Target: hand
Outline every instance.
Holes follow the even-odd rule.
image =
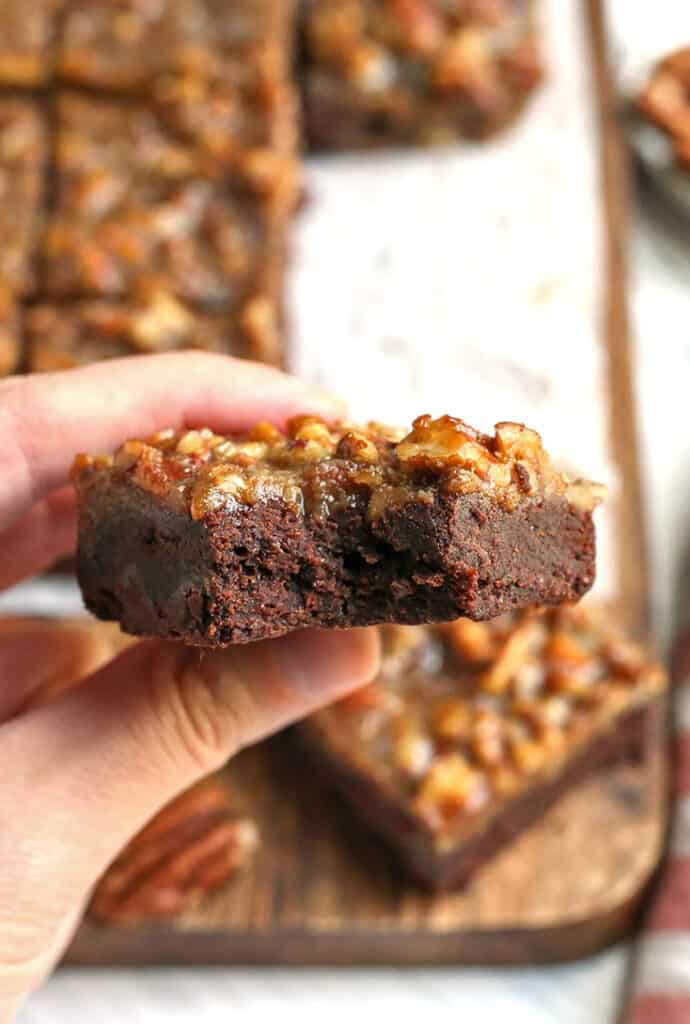
[[[298,632],[278,640],[209,653],[162,641],[138,642],[104,665],[102,644],[94,630],[7,621],[0,625],[0,1022],[6,1022],[57,962],[80,917],[94,882],[131,837],[170,799],[246,746],[370,679],[377,669],[378,649],[375,631]],[[49,566],[57,557],[73,550],[76,530],[75,498],[67,483],[70,461],[78,450],[110,451],[128,437],[144,436],[169,425],[178,428],[207,425],[220,432],[241,429],[264,417],[279,425],[290,415],[306,411],[336,416],[334,401],[275,371],[221,357],[186,352],[170,356],[116,361],[58,374],[7,380],[0,385],[0,589]]]

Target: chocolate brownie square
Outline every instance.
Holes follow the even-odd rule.
[[[25,318],[27,353],[27,367],[30,372],[43,372],[70,368],[111,358],[195,348],[270,363],[279,363],[281,358],[280,334],[276,311],[270,296],[251,296],[235,317],[207,316],[192,310],[155,282],[147,282],[131,299],[115,302],[104,300],[87,300],[66,305],[40,304],[27,310]]]
[[[363,821],[390,844],[398,857],[425,885],[445,889],[460,886],[518,833],[538,819],[559,796],[590,773],[627,756],[643,757],[659,725],[666,673],[639,648],[626,640],[611,624],[607,611],[584,606],[543,611],[527,609],[483,624],[461,619],[449,626],[381,627],[384,655],[381,673],[374,683],[299,725],[297,736],[320,773],[325,773]]]
[[[264,62],[271,47],[289,49],[292,27],[293,2],[288,0],[120,0],[70,0],[63,24],[58,63],[59,76],[73,83],[113,91],[134,92],[147,90],[159,79],[172,75],[190,75],[200,80],[222,79],[224,75],[242,75],[248,67]]]
[[[168,125],[185,136],[212,149],[268,147],[278,153],[293,154],[297,147],[296,96],[292,81],[292,47],[294,8],[293,0],[167,0],[166,4],[149,0],[72,0],[64,20],[59,65],[60,76],[70,82],[122,93],[140,93],[158,109]]]
[[[20,363],[22,355],[21,332],[21,312],[10,290],[0,280],[0,377],[6,376],[16,370]]]
[[[64,0],[2,0],[0,7],[0,85],[14,87],[35,87],[45,84],[51,76],[54,62],[54,49],[58,12]]]
[[[29,99],[0,96],[0,278],[16,297],[32,293],[36,283],[34,261],[43,214],[47,152],[47,128],[44,114],[39,103]]]
[[[251,297],[266,295],[279,306],[288,222],[295,202],[297,181],[295,162],[263,150],[218,154],[185,141],[168,131],[157,114],[148,106],[68,93],[59,96],[56,183],[56,212],[44,236],[43,259],[46,293],[57,298],[117,298],[130,296],[151,274],[164,282],[167,291],[203,314],[237,316]]]
[[[286,434],[263,422],[247,435],[224,438],[202,429],[179,435],[169,431],[125,444],[115,456],[78,456],[73,474],[80,501],[78,575],[87,607],[99,617],[119,621],[127,633],[176,637],[196,645],[221,646],[272,637],[306,626],[337,628],[385,622],[422,623],[455,619],[462,614],[481,620],[532,603],[553,604],[578,599],[594,582],[595,545],[592,512],[601,495],[598,486],[568,479],[553,468],[538,434],[521,425],[502,423],[490,437],[451,417],[427,417],[417,419],[410,434],[375,424],[362,428],[303,416],[289,421]]]
[[[306,8],[304,33],[306,114],[310,142],[318,148],[341,149],[377,147],[382,145],[447,143],[461,137],[481,139],[492,135],[515,118],[541,78],[542,72],[533,5],[527,0],[377,0],[312,0]]]

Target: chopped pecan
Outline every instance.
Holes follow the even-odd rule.
[[[487,33],[479,25],[460,29],[448,37],[437,57],[433,69],[432,79],[435,88],[442,93],[464,93],[471,97],[480,109],[489,111],[498,106],[499,98],[496,70],[492,55],[491,44]]]
[[[259,451],[254,432],[222,439],[209,430],[194,431],[194,450],[188,453],[185,440],[173,454],[174,444],[167,435],[162,444],[157,436],[144,440],[139,460],[147,464],[143,479],[149,479],[149,464],[156,462],[160,447],[167,455],[157,490],[168,476],[167,494],[175,504],[189,508],[196,519],[227,502],[228,494],[249,506],[269,497],[281,497],[301,510],[306,506],[325,516],[342,501],[344,487],[368,494],[367,516],[371,523],[385,515],[388,508],[410,501],[431,503],[433,497],[417,484],[420,476],[445,477],[448,490],[455,494],[493,491],[501,504],[509,509],[546,491],[564,495],[580,507],[593,508],[602,497],[599,486],[569,479],[554,469],[537,433],[520,424],[498,423],[494,437],[485,435],[455,417],[417,417],[409,434],[373,423],[358,426],[346,421],[328,422],[316,416],[297,416],[290,420],[284,433],[273,427]],[[166,305],[145,321],[145,334],[154,333],[160,316],[169,329],[178,323],[177,309]],[[515,465],[521,464],[519,487],[515,482]],[[262,438],[267,424],[257,425]],[[129,472],[137,479],[136,466]]]
[[[494,652],[494,635],[490,626],[482,622],[477,622],[467,619],[459,619],[445,627],[450,647],[465,661],[476,663],[488,661]]]
[[[444,33],[444,24],[436,5],[428,0],[388,0],[391,8],[400,21],[403,28],[403,42],[411,52],[423,54],[434,51],[442,41]]]

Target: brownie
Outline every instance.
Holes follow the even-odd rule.
[[[111,358],[195,348],[270,363],[279,363],[281,359],[280,334],[274,307],[269,299],[258,296],[249,298],[235,316],[207,316],[190,309],[162,287],[152,282],[139,289],[138,294],[128,301],[90,300],[67,305],[41,304],[28,309],[25,316],[27,367],[30,372],[52,371],[74,367]]]
[[[64,20],[58,73],[72,83],[143,95],[147,103],[155,107],[169,128],[206,149],[237,152],[263,148],[277,155],[292,155],[297,147],[297,107],[291,72],[294,0],[168,0],[164,3],[147,0],[122,0],[117,5],[108,0],[72,0]]]
[[[501,423],[493,436],[483,435],[456,418],[418,418],[409,434],[373,423],[364,428],[305,416],[290,420],[286,435],[264,422],[242,437],[222,438],[205,429],[179,435],[167,430],[145,441],[129,441],[113,456],[78,456],[73,475],[80,502],[79,577],[86,606],[100,618],[117,620],[127,632],[180,638],[195,645],[218,646],[278,636],[301,626],[344,627],[385,622],[419,623],[453,619],[463,614],[480,620],[531,603],[551,604],[578,599],[594,581],[595,544],[592,511],[602,491],[596,485],[570,481],[554,469],[536,432],[517,424]]]
[[[0,7],[0,85],[15,87],[37,87],[47,82],[53,70],[54,56],[53,50],[55,39],[57,13],[64,0],[2,0]]]
[[[21,314],[14,297],[4,283],[0,279],[0,377],[6,376],[16,370],[20,362],[22,353],[21,336]]]
[[[278,302],[277,288],[284,255],[287,221],[294,205],[296,179],[293,162],[261,153],[231,154],[227,160],[171,136],[151,108],[137,103],[125,104],[67,93],[59,97],[55,215],[45,234],[43,253],[46,292],[57,297],[116,297],[128,295],[146,274],[166,279],[169,291],[206,313],[232,313],[252,294],[267,292]]]
[[[6,95],[0,97],[0,377],[15,371],[22,361],[22,313],[20,300],[33,292],[36,285],[35,256],[42,222],[47,154],[47,124],[39,103],[31,99]],[[0,29],[5,12],[0,10]]]
[[[44,186],[47,158],[47,126],[39,105],[32,100],[0,96],[0,278],[16,297],[31,293],[36,283],[33,262],[42,216]]]
[[[542,77],[533,4],[526,0],[314,0],[306,7],[304,31],[304,81],[307,128],[311,144],[318,148],[341,149],[377,147],[382,145],[447,143],[461,137],[480,139],[490,136],[513,120]]]
[[[678,50],[661,60],[655,67],[649,80],[637,98],[637,109],[650,121],[666,133],[669,138],[676,160],[679,165],[690,171],[690,46]]]
[[[438,889],[459,886],[520,831],[536,820],[562,793],[588,773],[625,756],[643,756],[658,724],[665,674],[645,653],[618,633],[604,609],[580,607],[543,610],[526,609],[482,624],[462,619],[448,626],[381,627],[384,655],[381,673],[374,683],[299,725],[297,734],[303,747],[365,822],[391,844],[398,857],[423,882]]]
[[[234,90],[235,97],[244,90],[277,83],[280,88],[286,87],[290,57],[294,0],[117,0],[70,0],[63,22],[57,71],[63,79],[76,84],[129,93],[142,93],[176,77],[200,84],[211,83]],[[256,110],[242,113],[255,117],[260,113],[261,103]]]

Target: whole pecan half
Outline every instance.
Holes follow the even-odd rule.
[[[250,858],[258,844],[257,828],[251,820],[237,815],[232,809],[228,790],[217,778],[210,778],[185,792],[166,807],[144,827],[107,870],[95,889],[89,912],[91,917],[108,924],[133,924],[153,918],[169,917],[194,908],[209,894],[226,884]]]

